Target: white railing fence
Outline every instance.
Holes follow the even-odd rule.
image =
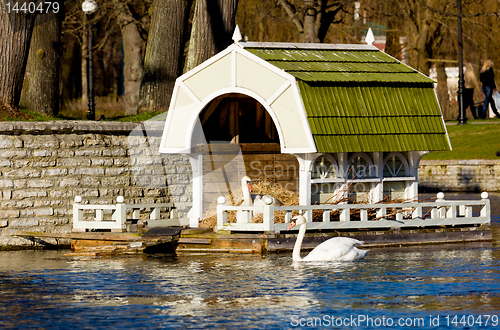
[[[293,214],[299,213],[304,215],[308,222],[307,229],[370,229],[416,227],[443,226],[483,224],[490,222],[490,201],[487,193],[483,192],[480,200],[457,201],[445,200],[443,193],[438,193],[435,202],[424,202],[364,204],[320,205],[276,206],[271,205],[259,206],[232,206],[224,205],[226,199],[222,196],[218,198],[217,214],[217,230],[234,231],[254,231],[277,232],[286,230]],[[237,223],[228,223],[228,211],[236,211],[240,213]],[[263,213],[263,223],[251,223],[252,213]],[[285,211],[284,223],[275,223],[275,212]],[[312,222],[314,210],[317,219],[317,212],[322,212],[321,221]],[[338,220],[332,222],[331,218],[333,211],[338,216]],[[478,216],[473,216],[473,208],[479,209]]]
[[[161,203],[139,204],[124,204],[124,196],[118,196],[116,204],[109,205],[87,204],[82,204],[82,196],[76,196],[73,206],[73,231],[83,231],[97,229],[109,229],[113,231],[125,231],[126,227],[127,217],[131,215],[131,219],[146,219],[148,227],[163,226],[185,226],[189,225],[189,218],[179,218],[177,208],[191,207],[193,203]],[[170,214],[168,219],[161,219],[161,213],[162,209]],[[86,213],[93,213],[90,216]]]

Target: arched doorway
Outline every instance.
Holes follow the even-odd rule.
[[[253,180],[267,180],[279,185],[288,190],[298,191],[298,176],[299,166],[295,157],[290,154],[282,154],[278,132],[273,120],[263,105],[253,98],[243,94],[230,93],[217,96],[203,108],[198,117],[198,121],[192,134],[192,145],[198,154],[202,155],[203,216],[211,216],[206,212],[214,212],[214,203],[219,195],[226,195],[228,204],[238,205],[240,200],[238,198],[241,179],[245,174]]]
[[[202,132],[194,132],[193,140],[193,144],[196,144],[213,141],[224,141],[236,143],[274,143],[279,144],[279,137],[276,128],[271,117],[262,104],[256,100],[246,95],[234,93],[219,96],[210,102],[199,114],[199,118],[204,136],[198,134]]]

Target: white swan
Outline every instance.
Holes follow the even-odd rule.
[[[251,194],[252,190],[251,183],[252,180],[247,176],[244,176],[241,181],[241,186],[244,200],[242,204],[244,206],[266,206],[266,200],[271,202],[272,205],[277,206],[284,205],[281,201],[274,197],[270,195]],[[238,210],[236,217],[238,222],[242,222],[242,212]],[[252,220],[257,214],[261,214],[263,212],[256,211],[252,211],[250,217]]]
[[[243,205],[248,206],[262,206],[266,205],[264,200],[269,197],[272,201],[271,205],[280,206],[284,204],[281,201],[274,197],[270,195],[251,194],[252,190],[251,184],[252,180],[248,176],[244,176],[241,181],[242,189],[244,200]]]
[[[346,237],[334,237],[320,244],[315,248],[303,259],[300,256],[300,252],[307,225],[307,220],[301,215],[291,218],[291,223],[287,230],[289,230],[296,225],[300,225],[299,233],[294,246],[292,257],[293,261],[349,261],[363,258],[367,252],[367,250],[361,250],[356,247],[363,244],[363,242],[358,240]]]

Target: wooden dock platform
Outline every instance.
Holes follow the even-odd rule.
[[[216,253],[259,254],[284,253],[292,253],[298,231],[267,233],[258,233],[244,232],[240,233],[220,231],[216,233],[211,228],[186,228],[154,227],[155,229],[141,233],[88,232],[84,233],[53,233],[19,232],[18,236],[36,238],[41,241],[45,238],[62,238],[71,239],[71,251],[66,254],[72,256],[85,256],[104,257],[149,254],[159,253],[163,254],[180,255]],[[484,225],[402,229],[371,230],[318,231],[306,233],[302,247],[304,251],[310,250],[322,242],[330,238],[340,236],[351,237],[364,241],[362,248],[394,247],[419,245],[461,243],[470,242],[485,242],[493,240],[489,223]]]

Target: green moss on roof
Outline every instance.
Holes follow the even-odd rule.
[[[449,150],[449,144],[441,113],[434,90],[433,80],[373,47],[356,49],[343,49],[339,46],[328,48],[314,49],[309,46],[302,49],[298,43],[295,49],[289,46],[284,48],[256,47],[244,48],[248,51],[290,74],[296,78],[309,123],[318,152],[375,152],[380,151]]]

